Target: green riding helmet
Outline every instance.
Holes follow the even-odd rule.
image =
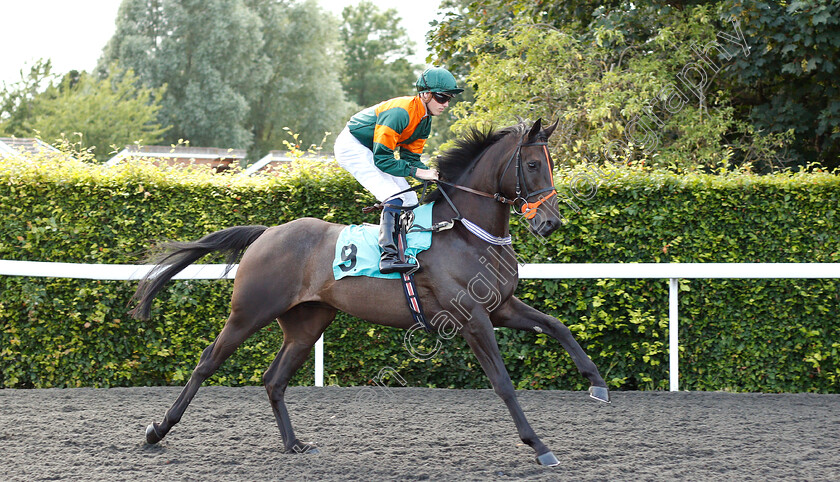
[[[462,93],[464,89],[458,87],[454,77],[447,69],[436,67],[427,69],[420,74],[415,84],[418,92],[423,92],[427,91],[435,93],[443,93],[453,95]]]

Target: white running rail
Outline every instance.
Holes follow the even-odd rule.
[[[678,279],[840,279],[840,263],[570,263],[566,264],[519,264],[519,275],[521,279],[669,279],[669,386],[671,391],[678,391],[679,363],[678,314]],[[139,280],[152,269],[154,265],[80,264],[0,260],[0,275],[12,276],[49,277],[106,280]],[[172,279],[234,279],[236,266],[224,276],[225,265],[197,265],[189,265]],[[324,363],[323,358],[323,334],[315,346],[315,386],[323,386]]]

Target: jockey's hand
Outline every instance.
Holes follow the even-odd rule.
[[[434,180],[438,180],[438,171],[435,169],[417,169],[414,177],[421,180],[425,180],[429,181]]]

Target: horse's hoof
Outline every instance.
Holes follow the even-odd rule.
[[[286,451],[286,453],[295,454],[320,454],[321,452],[318,447],[312,444],[299,442],[294,445],[291,449]]]
[[[157,428],[158,424],[156,423],[151,423],[146,429],[145,434],[146,442],[151,445],[155,444],[161,441],[163,437],[158,434]]]
[[[609,392],[608,388],[604,387],[590,386],[589,391],[590,397],[599,401],[607,403],[611,403],[610,398]]]
[[[547,453],[540,455],[536,457],[537,462],[541,465],[548,466],[556,466],[560,463],[552,452],[547,452]]]

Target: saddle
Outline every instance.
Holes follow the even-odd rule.
[[[332,264],[334,277],[337,280],[351,276],[364,276],[391,279],[400,279],[400,273],[383,274],[379,270],[380,250],[378,242],[379,230],[378,225],[362,224],[360,225],[350,225],[343,229],[336,242],[334,259]],[[406,233],[404,243],[401,248],[407,259],[416,261],[417,254],[430,248],[432,241],[432,232],[428,230],[432,223],[432,213],[433,203],[421,205],[413,210],[404,210],[401,216],[401,222],[405,223],[402,232]]]
[[[399,219],[402,227],[398,241],[399,251],[403,261],[413,261],[417,268],[407,273],[393,273],[383,274],[379,269],[380,254],[379,241],[379,226],[370,224],[350,225],[343,229],[336,242],[333,270],[334,278],[338,280],[350,276],[363,276],[401,280],[408,305],[414,320],[427,331],[432,331],[425,317],[417,292],[413,274],[421,268],[416,259],[417,254],[430,248],[432,241],[432,216],[433,202],[413,208],[403,209]]]

